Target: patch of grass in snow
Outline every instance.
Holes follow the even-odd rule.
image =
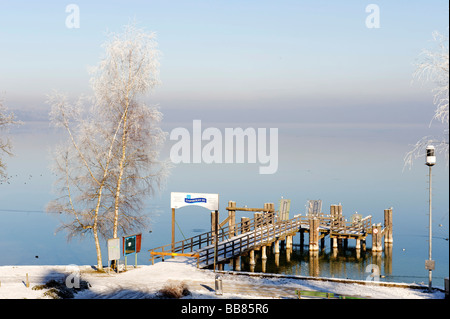
[[[89,288],[90,284],[86,281],[80,280],[80,288],[68,288],[64,282],[52,279],[42,285],[37,285],[32,287],[33,290],[40,290],[49,289],[44,292],[43,296],[52,298],[53,299],[69,299],[73,298],[75,293],[77,293],[82,290]]]
[[[188,288],[187,284],[184,282],[178,282],[170,281],[166,283],[164,287],[160,289],[157,293],[157,298],[179,299],[186,296],[191,295],[191,293]]]

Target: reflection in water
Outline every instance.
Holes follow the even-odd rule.
[[[279,253],[274,253],[273,247],[267,247],[263,258],[262,250],[254,251],[255,264],[250,265],[250,258],[248,254],[240,257],[226,265],[225,269],[230,270],[270,273],[303,276],[338,278],[361,280],[382,280],[392,274],[392,245],[386,246],[383,252],[373,252],[369,249],[357,249],[353,247],[325,248],[315,251],[308,251],[307,246],[293,245],[292,248],[281,248]]]

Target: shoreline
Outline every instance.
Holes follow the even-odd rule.
[[[178,257],[152,265],[143,265],[136,268],[130,266],[126,271],[117,273],[98,272],[91,265],[79,266],[72,265],[62,266],[0,266],[0,299],[49,299],[43,295],[45,291],[33,290],[33,286],[42,285],[51,280],[67,281],[79,278],[89,283],[89,289],[82,290],[74,295],[74,299],[159,299],[159,292],[169,284],[182,284],[187,286],[191,294],[181,299],[296,299],[295,290],[327,292],[345,296],[352,296],[367,299],[445,299],[445,291],[440,288],[434,288],[432,293],[427,292],[427,287],[415,284],[375,282],[334,278],[299,276],[264,273],[254,273],[197,269],[193,263],[185,258]],[[223,295],[215,295],[215,283],[216,275],[222,276]]]

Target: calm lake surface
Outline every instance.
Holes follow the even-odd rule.
[[[257,251],[256,269],[250,269],[247,256],[241,258],[241,270],[246,271],[357,279],[366,280],[374,267],[378,267],[382,281],[428,283],[428,273],[423,266],[428,257],[428,209],[427,170],[418,163],[412,171],[402,171],[402,157],[409,147],[387,141],[380,142],[394,160],[387,160],[384,154],[379,154],[344,131],[340,132],[354,146],[358,146],[359,159],[351,163],[345,161],[344,155],[338,154],[330,162],[330,153],[340,147],[332,137],[328,144],[318,148],[313,145],[314,134],[307,130],[312,139],[299,139],[286,128],[280,131],[279,160],[278,173],[271,175],[258,175],[258,165],[246,164],[183,164],[175,166],[164,190],[148,201],[147,210],[152,222],[143,232],[142,252],[138,254],[138,264],[150,264],[148,250],[171,242],[171,223],[170,192],[191,192],[220,193],[220,222],[226,217],[224,208],[229,200],[235,201],[237,206],[262,207],[265,202],[273,202],[278,209],[278,201],[282,196],[291,200],[290,216],[305,212],[306,201],[310,199],[322,199],[322,211],[328,214],[330,205],[342,203],[344,216],[348,218],[356,211],[363,216],[372,215],[372,223],[383,223],[383,212],[385,208],[393,207],[394,241],[392,249],[375,256],[371,252],[371,235],[367,239],[367,250],[357,253],[354,240],[349,240],[347,250],[332,251],[328,237],[317,257],[311,257],[306,245],[302,251],[298,234],[293,238],[294,248],[289,257],[283,249],[279,256],[270,253],[264,266]],[[0,265],[62,265],[66,264],[91,265],[97,263],[92,237],[75,238],[68,242],[64,232],[55,232],[63,216],[44,213],[46,204],[57,196],[53,189],[54,177],[49,168],[51,162],[50,151],[58,138],[45,129],[35,134],[23,129],[12,136],[15,157],[7,159],[9,179],[0,185]],[[449,274],[448,167],[436,165],[433,172],[433,258],[436,262],[436,268],[433,272],[433,285],[442,287],[444,280]],[[176,241],[210,231],[210,211],[197,207],[187,207],[176,211]],[[253,217],[251,213],[237,212],[236,217],[237,222],[242,217]],[[103,263],[107,263],[106,239],[102,249]],[[293,149],[290,145],[297,145],[299,150]],[[168,149],[164,149],[163,155],[168,155]],[[320,135],[327,133],[321,128]],[[304,243],[309,243],[307,234]]]

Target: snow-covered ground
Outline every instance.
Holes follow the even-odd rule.
[[[104,298],[125,299],[154,298],[162,297],[157,293],[163,288],[171,284],[177,285],[183,283],[191,293],[183,298],[201,299],[218,298],[232,299],[296,298],[295,289],[330,292],[342,295],[381,299],[440,299],[445,297],[443,292],[437,291],[430,293],[423,289],[418,289],[369,285],[363,285],[355,283],[337,282],[307,279],[286,278],[282,276],[268,277],[236,275],[221,272],[222,279],[223,295],[215,295],[215,278],[217,274],[210,270],[197,269],[192,261],[183,257],[178,257],[150,266],[138,266],[135,270],[132,266],[126,272],[116,273],[98,273],[90,266],[0,266],[0,299],[20,299],[25,298],[32,299],[49,298],[44,295],[45,290],[37,290],[31,289],[37,285],[41,285],[52,279],[58,279],[71,284],[76,283],[78,278],[89,283],[91,287],[75,294],[73,298],[89,299]],[[28,273],[29,287],[26,287]]]

